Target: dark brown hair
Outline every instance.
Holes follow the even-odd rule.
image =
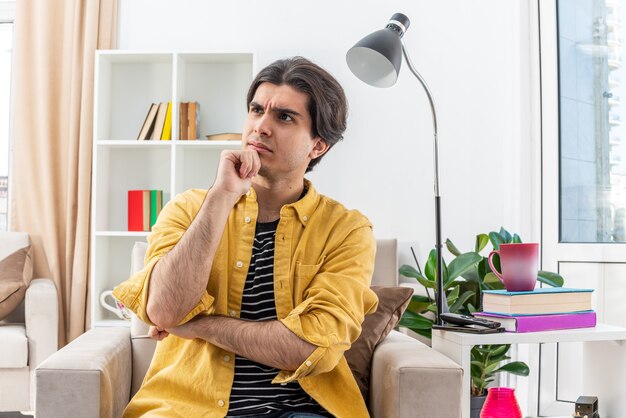
[[[309,97],[308,110],[312,120],[312,137],[319,137],[329,145],[329,149],[343,138],[343,134],[346,129],[347,109],[347,102],[343,88],[332,75],[322,68],[305,58],[297,56],[292,58],[277,60],[261,70],[253,81],[248,91],[247,98],[247,104],[248,108],[258,88],[262,83],[267,82],[277,85],[287,85],[300,92],[305,93]],[[306,171],[309,172],[321,159],[323,155],[310,161]]]

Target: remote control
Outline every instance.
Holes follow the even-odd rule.
[[[480,318],[476,318],[472,316],[452,313],[442,313],[440,316],[442,320],[448,323],[458,325],[476,325],[488,328],[498,328],[501,324],[498,322]]]

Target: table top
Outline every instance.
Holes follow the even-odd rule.
[[[617,341],[626,340],[626,328],[619,327],[605,324],[596,324],[597,327],[523,333],[517,333],[507,332],[491,334],[474,334],[432,329],[433,345],[437,342],[446,343],[453,343],[461,345],[506,344],[545,343],[570,342],[605,341]]]

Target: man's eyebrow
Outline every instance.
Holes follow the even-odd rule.
[[[289,114],[289,115],[301,118],[302,114],[292,109],[288,108],[273,108],[272,111],[274,113]],[[250,108],[260,109],[264,109],[264,107],[260,104],[254,101],[251,101],[249,107],[250,105]]]
[[[300,118],[303,116],[298,112],[292,109],[286,108],[275,108],[271,110],[275,113],[286,114]]]

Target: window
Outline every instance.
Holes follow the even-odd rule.
[[[619,0],[584,0],[576,1],[558,0],[558,14],[560,156],[560,242],[603,243],[626,242],[626,90],[626,66],[622,57],[624,30],[626,23],[626,3],[621,5]]]
[[[10,102],[11,80],[11,63],[13,40],[14,2],[1,1],[0,4],[0,231],[4,231],[8,230],[8,205],[9,183],[9,166],[10,144],[9,140],[10,132]]]

